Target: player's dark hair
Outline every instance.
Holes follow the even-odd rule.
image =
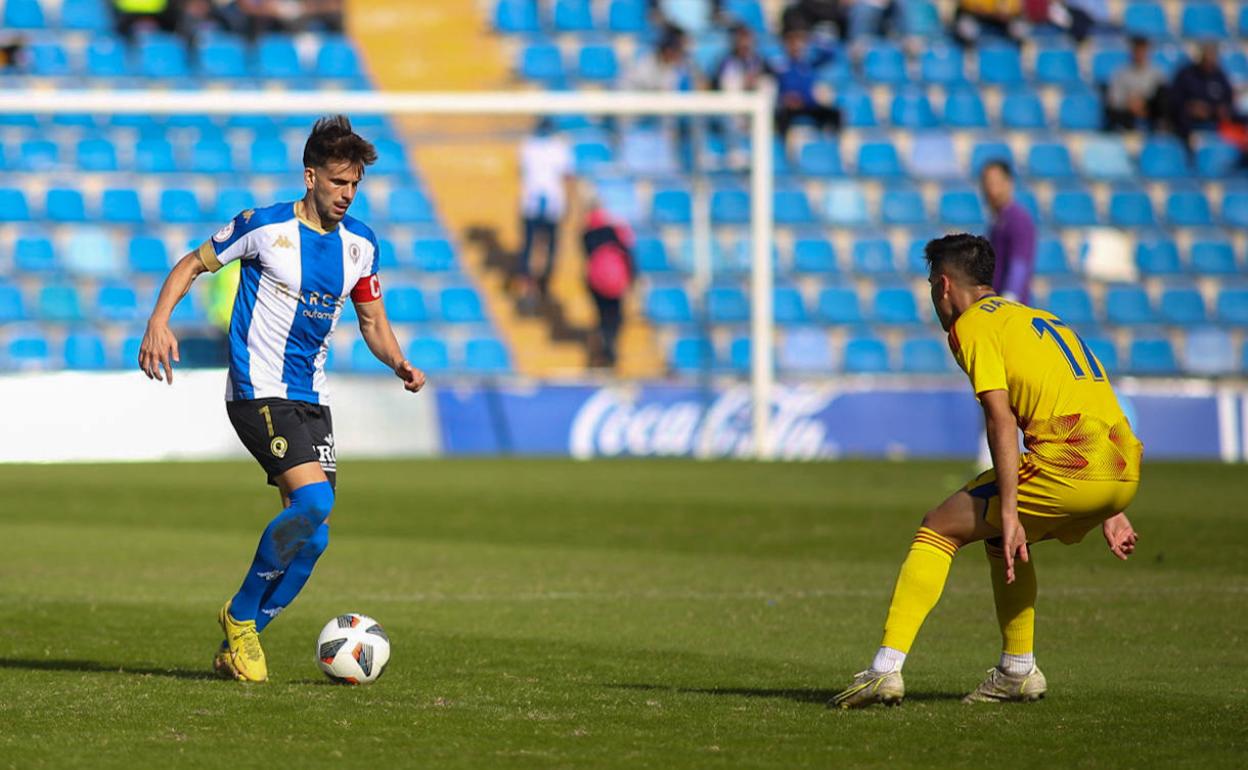
[[[345,161],[362,168],[372,164],[377,160],[377,153],[373,144],[354,132],[348,118],[343,114],[321,117],[315,123],[305,145],[303,153],[303,163],[305,167],[323,167],[332,161]]]
[[[997,168],[1008,178],[1012,180],[1014,177],[1014,172],[1010,163],[1001,159],[994,159],[986,162],[981,168],[981,174],[989,168]]]
[[[952,271],[964,276],[978,285],[992,286],[996,257],[990,242],[982,237],[964,233],[959,233],[932,240],[926,244],[924,253],[930,272],[945,271]]]

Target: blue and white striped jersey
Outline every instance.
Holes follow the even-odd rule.
[[[198,254],[205,267],[214,272],[230,261],[241,260],[239,285],[233,307],[229,332],[229,375],[226,391],[226,401],[265,398],[281,398],[327,405],[328,393],[324,368],[330,338],[349,296],[362,303],[380,298],[377,264],[378,246],[371,228],[346,215],[337,228],[327,232],[311,224],[302,215],[303,202],[288,202],[242,212],[199,247]]]

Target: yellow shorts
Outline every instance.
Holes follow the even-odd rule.
[[[1126,509],[1133,499],[1138,487],[1138,481],[1113,481],[1072,479],[1057,475],[1032,462],[1024,454],[1019,473],[1018,508],[1020,521],[1031,543],[1054,538],[1068,545],[1080,542],[1086,534],[1108,518]],[[1001,525],[1001,505],[995,470],[989,469],[962,488],[973,497],[986,501],[985,520],[999,529]]]

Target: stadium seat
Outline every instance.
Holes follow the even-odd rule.
[[[953,137],[945,131],[925,131],[916,133],[913,137],[910,145],[908,166],[912,175],[921,180],[946,180],[959,179],[965,177],[965,171],[959,162]]]
[[[100,214],[103,221],[118,224],[135,224],[143,221],[141,202],[137,190],[129,188],[104,189],[101,198]]]
[[[1001,161],[1013,166],[1014,162],[1012,150],[1009,145],[998,141],[982,141],[977,143],[972,147],[971,162],[971,172],[973,176],[978,177],[984,165],[993,161]]]
[[[450,368],[450,358],[446,343],[442,339],[435,337],[423,336],[413,338],[408,344],[406,350],[408,358],[412,365],[427,373],[439,373],[444,372]]]
[[[1054,195],[1050,207],[1053,223],[1060,227],[1091,227],[1099,223],[1095,202],[1090,192],[1081,188],[1058,190]]]
[[[552,43],[533,43],[522,49],[520,53],[520,61],[518,68],[521,76],[528,80],[536,81],[543,84],[547,87],[553,87],[562,83],[565,77],[561,50]]]
[[[426,308],[423,294],[419,288],[414,286],[393,286],[385,289],[383,295],[388,317],[396,323],[423,323],[429,320],[429,315]]]
[[[1036,82],[1047,85],[1054,85],[1061,86],[1082,84],[1082,80],[1076,53],[1074,49],[1064,46],[1039,48],[1036,54],[1033,71]]]
[[[1135,2],[1127,3],[1122,16],[1122,23],[1125,30],[1128,35],[1136,36],[1159,40],[1167,38],[1169,33],[1165,12],[1160,3],[1149,0],[1138,0]]]
[[[796,327],[786,331],[781,340],[776,352],[777,365],[783,371],[791,373],[827,373],[833,369],[833,357],[829,337],[822,329],[809,327]]]
[[[48,340],[38,329],[31,329],[20,333],[10,338],[6,346],[6,368],[18,371],[36,371],[49,369],[53,367]]]
[[[94,303],[95,313],[100,319],[111,322],[127,322],[139,320],[140,312],[136,290],[131,286],[124,283],[108,283],[99,287],[96,294]]]
[[[890,275],[896,273],[896,268],[892,246],[890,241],[881,237],[862,237],[855,240],[852,246],[851,263],[855,272],[871,275]]]
[[[1216,312],[1218,320],[1223,323],[1238,326],[1248,326],[1248,289],[1242,288],[1232,288],[1222,287],[1218,293],[1216,303]]]
[[[1168,197],[1166,204],[1166,219],[1171,225],[1185,227],[1205,227],[1213,224],[1213,219],[1209,203],[1203,192],[1196,190],[1186,190],[1171,193]]]
[[[780,286],[773,289],[773,313],[775,322],[780,325],[787,326],[803,324],[807,323],[807,317],[804,300],[799,290],[791,286]]]
[[[1161,318],[1165,323],[1180,325],[1194,325],[1206,323],[1206,310],[1203,297],[1197,289],[1189,287],[1183,288],[1166,288],[1162,293],[1159,307]]]
[[[951,371],[951,358],[947,345],[937,340],[929,338],[911,338],[903,341],[901,348],[901,371],[913,374],[939,374]]]
[[[634,260],[636,269],[642,273],[658,273],[667,272],[672,269],[668,259],[665,245],[658,237],[643,237],[639,236],[634,247]]]
[[[945,100],[943,116],[945,124],[953,128],[974,129],[988,127],[987,113],[983,102],[977,90],[970,88],[949,89]]]
[[[1230,276],[1238,273],[1232,243],[1221,238],[1213,238],[1205,237],[1192,242],[1189,257],[1189,265],[1192,272],[1202,275],[1225,276]]]
[[[21,189],[16,188],[0,187],[0,222],[22,222],[30,220],[29,208],[25,194]]]
[[[831,243],[821,237],[797,238],[794,244],[793,255],[793,270],[800,273],[819,274],[831,274],[837,272],[837,264],[835,251]]]
[[[1087,335],[1082,338],[1088,349],[1092,352],[1102,371],[1110,375],[1115,374],[1119,367],[1119,360],[1116,345],[1112,338],[1095,335]]]
[[[1052,276],[1058,276],[1068,274],[1070,270],[1066,252],[1060,239],[1051,237],[1041,237],[1038,242],[1035,260],[1035,275]],[[1055,217],[1060,212],[1055,208]]]
[[[610,45],[598,44],[590,44],[582,47],[578,55],[577,73],[580,78],[584,80],[602,83],[611,83],[615,81],[619,72],[619,67],[614,48]]]
[[[594,20],[593,20],[590,0],[556,0],[554,5],[553,18],[554,27],[557,32],[589,32],[594,30]]]
[[[318,78],[334,80],[351,80],[361,77],[362,73],[357,53],[349,41],[340,36],[335,35],[324,38],[315,58],[315,73]]]
[[[720,324],[730,324],[743,323],[749,320],[749,301],[743,289],[736,286],[716,286],[708,289],[705,298],[708,319],[711,323]]]
[[[642,34],[650,28],[646,16],[646,4],[641,0],[612,0],[608,10],[607,23],[608,30],[614,33],[631,34]]]
[[[978,67],[979,81],[983,84],[1001,86],[1014,86],[1022,83],[1023,79],[1022,67],[1018,49],[1012,46],[985,44],[978,49]]]
[[[173,146],[168,140],[161,138],[145,138],[138,141],[135,147],[134,160],[135,170],[140,173],[171,173],[177,171]]]
[[[86,218],[85,205],[81,192],[75,189],[53,188],[47,191],[45,198],[45,206],[44,210],[45,218],[57,223],[83,222]]]
[[[676,339],[669,350],[668,361],[669,367],[673,372],[687,374],[694,374],[708,371],[714,367],[716,363],[715,351],[710,341],[704,337],[680,337]]]
[[[1079,287],[1054,289],[1050,294],[1046,303],[1041,303],[1041,306],[1053,313],[1068,324],[1075,325],[1088,325],[1095,322],[1092,306],[1091,299],[1086,289]]]
[[[20,288],[0,278],[0,323],[8,323],[25,320],[25,305],[22,292]]]
[[[773,198],[773,208],[774,220],[777,224],[786,225],[800,225],[814,223],[814,217],[812,208],[804,190],[799,187],[788,189],[780,189],[775,191]]]
[[[897,86],[907,84],[909,79],[906,66],[906,58],[900,47],[895,44],[887,42],[870,43],[863,60],[864,75],[870,83]]]
[[[1130,346],[1130,370],[1137,375],[1147,375],[1162,376],[1178,374],[1178,370],[1173,347],[1168,339],[1157,337],[1134,338]]]
[[[377,243],[376,268],[385,271],[405,268],[400,264],[396,250],[392,241],[386,238],[378,237]]]
[[[877,291],[873,300],[873,308],[872,317],[877,323],[906,325],[919,323],[919,318],[916,301],[913,293],[907,288],[882,288]]]
[[[1184,38],[1190,39],[1213,40],[1222,40],[1228,37],[1228,32],[1225,18],[1221,6],[1213,2],[1189,2],[1184,4],[1181,19],[1181,33]]]
[[[744,224],[749,221],[750,211],[749,193],[745,190],[738,188],[717,189],[712,192],[710,203],[710,216],[713,223],[718,224]]]
[[[1030,131],[1045,128],[1047,122],[1044,107],[1038,95],[1034,91],[1023,89],[1009,91],[1003,98],[1001,103],[1000,122],[1006,129]]]
[[[1220,179],[1232,175],[1235,171],[1239,162],[1241,153],[1239,149],[1221,140],[1213,140],[1202,144],[1196,151],[1194,160],[1197,173],[1200,177],[1208,179]]]
[[[37,172],[55,171],[60,166],[59,155],[59,147],[54,141],[37,139],[21,142],[17,168],[22,171]]]
[[[1221,217],[1224,223],[1231,226],[1243,228],[1248,228],[1248,192],[1227,191],[1224,195],[1221,208]]]
[[[74,229],[69,236],[64,257],[64,263],[67,270],[77,275],[94,276],[114,275],[120,273],[121,267],[111,234],[99,228],[92,227]]]
[[[61,44],[54,42],[42,42],[30,45],[29,50],[32,74],[43,77],[64,77],[72,73],[67,52]]]
[[[449,323],[481,323],[486,321],[480,297],[474,288],[463,286],[455,286],[442,289],[439,294],[439,304],[440,314],[443,320]]]
[[[256,68],[261,78],[272,79],[293,79],[303,76],[303,68],[294,42],[289,36],[279,35],[267,35],[260,40],[256,49]]]
[[[259,137],[251,145],[249,151],[249,165],[252,173],[261,174],[269,174],[290,173],[291,165],[288,160],[289,156],[287,145],[281,140],[273,137]]]
[[[76,151],[77,166],[79,170],[89,172],[109,172],[118,170],[118,164],[114,145],[109,140],[98,138],[81,139],[77,144]]]
[[[87,47],[86,65],[88,75],[94,78],[112,78],[125,77],[129,72],[126,47],[119,39],[109,36],[96,36],[91,39]]]
[[[100,370],[106,368],[107,363],[103,339],[97,333],[88,332],[75,332],[68,335],[64,341],[63,358],[66,368],[73,370]]]
[[[176,37],[152,34],[145,38],[141,38],[137,45],[138,74],[146,77],[167,79],[188,77],[189,73],[187,50],[181,39]]]
[[[687,189],[679,188],[655,189],[651,209],[651,220],[658,225],[688,225],[692,218],[692,205],[691,194]]]
[[[403,146],[394,140],[382,139],[374,142],[378,156],[378,162],[369,168],[369,175],[406,175],[409,171],[406,158],[406,152]]]
[[[1137,190],[1119,190],[1112,193],[1110,199],[1108,217],[1110,224],[1118,227],[1129,228],[1147,227],[1156,224],[1151,200],[1145,192]]]
[[[905,87],[893,99],[890,111],[890,121],[896,127],[912,129],[926,129],[934,127],[939,123],[926,93],[920,87]]]
[[[832,176],[842,176],[844,172],[841,160],[839,145],[836,141],[821,139],[806,144],[801,147],[798,157],[798,171],[804,175],[825,177]]]
[[[17,237],[14,242],[13,255],[13,265],[18,273],[47,274],[58,272],[60,267],[52,240],[45,234],[28,233]]]
[[[577,141],[572,147],[575,170],[578,175],[587,176],[592,176],[598,168],[614,162],[614,155],[610,145],[602,140]]]
[[[1027,166],[1029,175],[1041,179],[1067,179],[1075,175],[1069,152],[1065,145],[1053,143],[1039,143],[1031,146],[1028,152]]]
[[[201,140],[192,145],[190,169],[193,173],[206,174],[228,174],[234,172],[234,164],[230,145],[223,140],[215,139]]]
[[[160,193],[159,206],[160,217],[163,221],[171,223],[200,223],[204,218],[194,191],[189,189],[172,188],[164,190]]]
[[[449,272],[457,269],[457,262],[452,244],[445,238],[417,238],[413,243],[413,250],[416,267],[425,272]]]
[[[392,374],[391,370],[374,356],[363,339],[355,339],[352,343],[350,350],[349,369],[354,372],[380,374]]]
[[[836,182],[828,185],[823,208],[824,218],[829,224],[850,227],[866,226],[869,221],[866,198],[861,185],[856,182]]]
[[[1105,299],[1106,317],[1109,323],[1120,325],[1138,325],[1151,323],[1157,320],[1153,312],[1149,298],[1144,289],[1138,286],[1112,286],[1107,290]]]
[[[1100,99],[1093,93],[1086,90],[1064,95],[1059,103],[1058,124],[1061,129],[1069,131],[1097,131],[1102,127],[1103,109]]]
[[[1186,337],[1184,349],[1184,367],[1187,372],[1202,376],[1217,376],[1235,373],[1235,352],[1231,337],[1225,330],[1216,328],[1203,328],[1190,331]]]
[[[889,141],[869,141],[863,143],[859,148],[857,167],[857,172],[861,175],[868,177],[883,178],[900,178],[904,173],[895,146]]]
[[[981,203],[978,194],[972,189],[954,189],[942,192],[939,203],[938,219],[948,225],[962,227],[978,227],[984,225],[986,221]]]
[[[1139,167],[1141,173],[1145,178],[1167,180],[1186,178],[1189,174],[1185,150],[1178,140],[1172,137],[1163,138],[1154,136],[1146,141],[1140,152]]]
[[[38,314],[42,320],[52,322],[77,322],[83,319],[78,291],[73,285],[69,284],[52,283],[43,285],[40,289],[38,295]]]
[[[1134,172],[1126,147],[1121,137],[1111,136],[1092,136],[1084,140],[1081,155],[1081,165],[1084,175],[1091,179],[1101,181],[1121,181],[1133,178]]]
[[[432,223],[436,221],[432,203],[429,199],[420,189],[413,187],[400,187],[391,189],[388,200],[388,207],[389,219],[394,222],[419,224]]]
[[[1149,238],[1140,238],[1137,242],[1135,255],[1137,267],[1144,276],[1161,276],[1176,275],[1180,273],[1182,269],[1176,244],[1170,237],[1160,235]]]
[[[962,51],[959,47],[945,43],[936,43],[925,47],[920,57],[920,77],[922,81],[932,84],[947,85],[961,84],[965,82]]]
[[[497,339],[490,337],[474,337],[465,342],[463,368],[466,373],[481,375],[492,375],[505,374],[511,370],[510,357],[504,345]]]
[[[45,25],[45,20],[42,8],[38,0],[7,0],[4,7],[3,27],[15,29],[43,29]]]
[[[885,373],[889,371],[889,359],[887,346],[884,341],[874,337],[856,336],[849,339],[846,344],[844,353],[843,366],[844,371],[848,373],[862,374]]]
[[[853,325],[862,323],[863,317],[857,292],[850,286],[836,286],[823,288],[818,296],[817,314],[822,323]]]
[[[881,222],[887,225],[920,225],[927,222],[927,214],[921,193],[917,188],[905,187],[884,190],[881,200]]]
[[[246,50],[243,41],[234,35],[216,34],[201,40],[195,49],[196,70],[203,77],[213,79],[239,79],[247,77],[249,73]]]
[[[870,93],[859,85],[848,85],[839,90],[836,96],[836,106],[841,110],[844,126],[851,128],[871,128],[876,127],[878,123],[875,115],[873,103]]]
[[[673,175],[677,170],[676,153],[672,138],[668,133],[650,129],[625,130],[620,145],[620,159],[622,167],[636,174],[653,175]]]

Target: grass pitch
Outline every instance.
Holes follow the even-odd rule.
[[[1039,661],[1049,677],[1050,697],[1036,706],[962,706],[958,701],[996,660],[998,640],[983,552],[974,546],[958,556],[944,598],[924,628],[905,670],[909,694],[901,709],[835,713],[823,705],[873,654],[894,576],[922,513],[970,475],[965,464],[908,463],[775,464],[662,462],[466,461],[367,463],[347,459],[342,470],[330,548],[301,598],[263,634],[273,680],[257,687],[211,679],[208,664],[219,638],[215,612],[236,587],[278,499],[251,464],[0,467],[4,537],[0,538],[0,767],[221,767],[236,761],[288,767],[794,767],[798,766],[1241,767],[1248,744],[1247,536],[1243,467],[1150,465],[1132,516],[1143,536],[1136,557],[1125,565],[1112,560],[1096,533],[1078,547],[1039,546]],[[381,682],[361,689],[330,685],[316,669],[314,637],[327,618],[350,609],[378,617],[395,643],[393,662]]]

